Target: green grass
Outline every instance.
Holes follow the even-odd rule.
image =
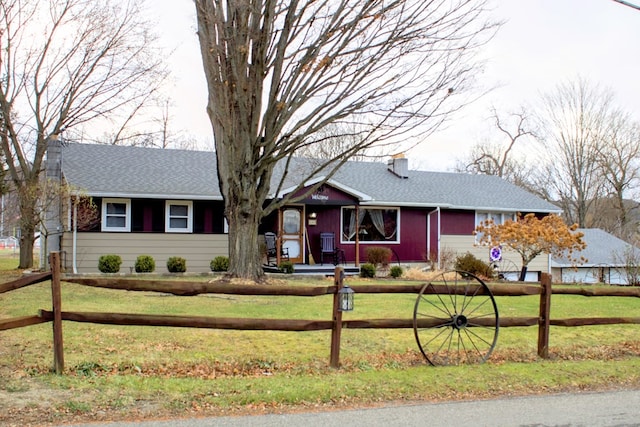
[[[19,262],[19,252],[16,250],[14,253],[13,249],[0,249],[0,271],[6,274],[9,271],[17,269]]]
[[[370,404],[393,400],[435,400],[617,387],[640,387],[640,327],[636,325],[593,326],[574,328],[551,327],[549,360],[537,359],[537,327],[501,328],[495,353],[486,364],[456,367],[427,367],[419,352],[411,329],[343,329],[340,371],[329,368],[330,331],[303,332],[247,331],[98,325],[64,322],[65,376],[52,375],[51,323],[0,332],[0,373],[5,381],[0,390],[14,396],[28,389],[40,388],[63,395],[47,416],[58,421],[68,413],[89,419],[99,412],[125,417],[133,411],[140,416],[142,402],[152,407],[155,415],[195,412],[200,414],[282,410],[292,407],[316,408],[325,406]],[[62,283],[63,310],[232,317],[311,319],[331,319],[332,297],[293,297],[206,295],[182,297],[146,292],[116,291]],[[553,295],[552,318],[625,316],[640,317],[640,305],[637,298]],[[354,312],[344,313],[344,319],[411,318],[416,295],[362,294],[356,295]],[[40,309],[51,309],[49,281],[0,295],[0,318],[33,315]],[[532,317],[538,314],[539,297],[497,297],[501,317]],[[37,401],[29,406],[35,420],[44,416],[42,406]],[[296,279],[292,283],[302,286],[332,283]]]

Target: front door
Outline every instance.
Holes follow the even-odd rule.
[[[289,256],[291,262],[296,263],[303,263],[303,226],[302,222],[303,218],[301,207],[287,207],[282,212],[281,235],[283,248],[287,248]]]

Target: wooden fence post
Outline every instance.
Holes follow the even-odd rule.
[[[331,340],[330,361],[330,366],[333,368],[339,368],[340,347],[342,324],[342,311],[339,310],[339,292],[343,285],[343,280],[344,276],[343,271],[343,267],[336,267],[334,273],[334,282],[336,286],[336,292],[334,293],[333,304],[333,323]]]
[[[551,289],[552,281],[552,276],[547,273],[541,273],[541,283],[542,291],[540,295],[539,323],[538,338],[538,356],[545,359],[549,358],[549,343],[550,321],[550,311],[552,288]]]
[[[52,300],[53,322],[53,344],[54,352],[53,367],[56,374],[62,374],[64,370],[63,336],[62,329],[61,289],[60,278],[61,273],[60,258],[60,252],[51,252],[49,261],[51,266],[52,272],[51,284],[52,288]]]

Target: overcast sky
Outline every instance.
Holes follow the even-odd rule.
[[[488,119],[490,106],[495,106],[500,111],[506,112],[519,110],[521,106],[531,106],[537,102],[541,94],[552,90],[559,83],[580,76],[591,83],[612,90],[618,103],[640,121],[640,11],[610,0],[494,0],[494,17],[505,23],[481,54],[488,60],[484,72],[477,78],[482,89],[493,88],[489,93],[452,119],[447,128],[425,140],[419,147],[407,154],[410,159],[410,167],[431,170],[448,170],[476,143],[497,135]],[[194,6],[192,0],[156,0],[149,4],[156,10],[159,28],[167,46],[176,48],[168,59],[175,75],[171,95],[174,100],[174,126],[185,129],[200,141],[207,141],[207,149],[212,147],[211,129],[206,113],[206,88],[195,30]]]

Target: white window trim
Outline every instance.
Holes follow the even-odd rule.
[[[479,216],[485,214],[483,215],[487,215],[487,219],[495,219],[499,217],[500,221],[498,224],[502,224],[509,220],[517,220],[516,214],[512,212],[508,212],[486,211],[476,211],[475,220],[475,226],[477,227],[479,224]]]
[[[165,204],[165,233],[192,233],[193,227],[193,201],[173,200],[167,200]],[[171,221],[170,210],[171,206],[177,206],[175,205],[187,206],[188,210],[187,219],[187,228],[171,228]]]
[[[508,220],[517,221],[517,216],[514,212],[483,211],[475,211],[475,225],[474,229],[480,225],[479,215],[485,215],[488,217],[485,219],[493,219],[494,221],[497,225],[504,224]],[[474,237],[476,244],[480,239],[480,235],[476,234]],[[496,218],[499,218],[499,222],[495,222]]]
[[[131,228],[131,199],[107,198],[102,199],[101,231],[106,232],[130,232]],[[110,203],[125,204],[125,227],[107,227],[107,205]]]
[[[374,241],[366,241],[360,240],[359,244],[363,245],[372,244],[370,245],[393,244],[400,244],[401,220],[401,207],[390,207],[368,206],[359,206],[359,210],[363,209],[367,209],[371,210],[375,209],[384,210],[395,210],[397,213],[396,236],[394,240]],[[342,227],[344,219],[344,211],[347,209],[356,209],[352,206],[343,206],[340,210],[340,243],[349,245],[350,244],[355,244],[355,240],[346,240],[343,238]]]

